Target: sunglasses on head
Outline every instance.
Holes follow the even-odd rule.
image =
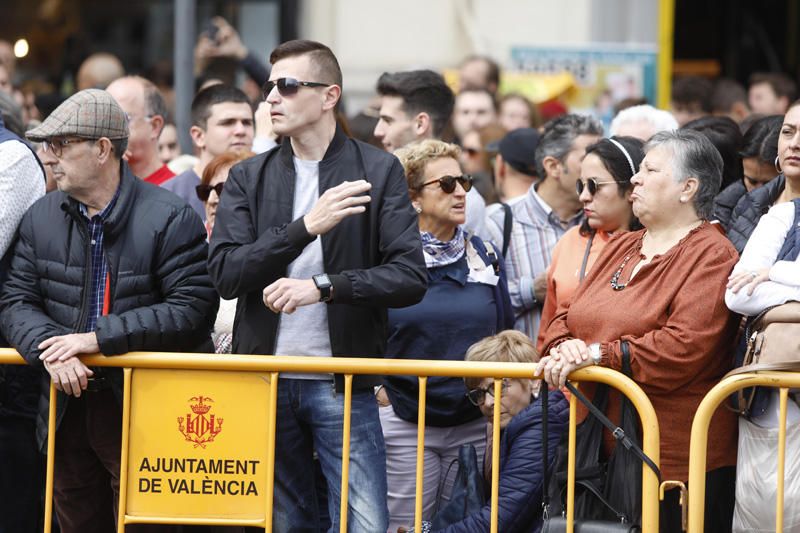
[[[295,95],[301,87],[327,87],[332,84],[325,83],[302,81],[289,77],[275,79],[266,82],[263,87],[263,96],[265,100],[276,86],[280,95],[284,97],[287,97]]]
[[[206,184],[201,184],[196,186],[196,193],[199,199],[204,202],[207,202],[210,196],[211,190],[215,191],[218,197],[220,197],[223,190],[224,182],[220,182],[213,186]]]
[[[583,181],[579,179],[576,183],[576,190],[578,195],[581,195],[584,189],[587,188],[590,195],[595,195],[599,186],[607,184],[612,184],[617,182],[613,180],[607,181],[599,181],[594,178],[587,179],[585,185]]]
[[[419,190],[431,184],[438,183],[441,188],[444,192],[449,194],[454,192],[456,187],[456,183],[460,183],[465,192],[470,191],[473,185],[473,180],[472,176],[466,175],[460,176],[444,176],[437,179],[426,182],[420,185]]]

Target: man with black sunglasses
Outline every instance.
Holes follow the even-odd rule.
[[[319,356],[380,357],[385,351],[386,308],[412,305],[423,298],[427,281],[416,217],[411,205],[402,167],[396,157],[348,137],[336,124],[335,107],[341,95],[342,78],[338,62],[329,48],[314,41],[298,40],[282,44],[271,53],[271,78],[265,86],[274,132],[285,139],[279,147],[234,166],[226,183],[210,244],[209,269],[222,298],[237,298],[237,327],[233,336],[233,353]],[[320,530],[320,512],[317,501],[312,455],[316,452],[328,488],[328,513],[335,531],[339,526],[342,446],[343,394],[342,375],[282,374],[278,388],[275,488],[273,532]],[[348,530],[356,532],[386,531],[388,523],[385,451],[378,410],[371,388],[379,381],[369,376],[355,376],[353,382],[350,452]]]

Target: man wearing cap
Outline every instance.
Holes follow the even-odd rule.
[[[391,153],[410,143],[427,139],[440,139],[452,115],[455,98],[452,91],[440,74],[429,70],[416,70],[382,74],[378,81],[377,91],[381,98],[379,121],[374,130],[374,134],[381,142],[385,150]],[[474,187],[467,193],[466,218],[465,229],[481,237],[487,237],[485,225],[486,210],[484,199]]]
[[[44,144],[42,162],[51,167],[59,189],[36,202],[22,218],[9,276],[0,299],[0,331],[31,365],[42,365],[60,391],[57,409],[58,431],[56,442],[54,500],[62,533],[113,532],[119,487],[122,375],[117,369],[87,367],[79,356],[94,353],[116,355],[136,350],[183,351],[211,351],[210,331],[219,301],[206,270],[206,234],[199,216],[175,195],[135,178],[121,156],[126,149],[128,130],[126,115],[108,92],[90,88],[72,96],[26,136]],[[46,395],[40,407],[37,435],[41,446],[46,439],[47,404]],[[149,531],[157,526],[128,526],[130,531]],[[47,395],[48,383],[42,383],[41,394]]]

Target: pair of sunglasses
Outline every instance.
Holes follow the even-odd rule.
[[[438,183],[441,188],[445,193],[449,194],[454,192],[456,187],[456,183],[460,183],[465,192],[470,191],[473,185],[473,180],[472,176],[466,175],[460,176],[444,176],[437,179],[426,182],[420,185],[419,190],[431,184]]]
[[[607,184],[612,184],[617,182],[613,180],[607,181],[599,181],[594,178],[587,179],[585,185],[583,181],[579,180],[576,183],[576,190],[578,195],[581,195],[584,189],[587,188],[590,195],[595,195],[599,186]]]
[[[220,197],[223,191],[224,182],[220,182],[213,186],[206,184],[201,184],[196,186],[196,193],[199,199],[204,202],[207,202],[210,196],[211,190],[215,191],[218,197]]]
[[[482,406],[485,402],[485,399],[487,394],[493,398],[495,393],[494,384],[493,384],[488,387],[484,388],[479,387],[468,391],[466,395],[469,401],[474,405],[478,407]],[[510,383],[509,378],[503,378],[501,386],[501,391],[505,391],[508,387]]]
[[[275,79],[266,82],[263,87],[263,97],[265,101],[275,86],[277,86],[278,92],[282,97],[289,97],[294,95],[299,91],[300,87],[327,87],[332,84],[327,83],[300,81],[294,78],[287,77]]]

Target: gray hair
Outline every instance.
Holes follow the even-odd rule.
[[[645,153],[659,146],[666,146],[671,152],[672,169],[674,177],[678,182],[682,182],[691,177],[698,179],[698,190],[694,198],[694,207],[699,217],[703,219],[709,219],[713,213],[714,199],[720,189],[724,164],[722,157],[717,149],[706,136],[698,132],[690,130],[676,130],[674,131],[663,131],[654,135],[645,145]]]
[[[568,114],[553,119],[544,125],[543,131],[540,137],[535,156],[535,162],[537,173],[542,179],[546,178],[543,160],[547,157],[554,157],[563,163],[568,153],[572,150],[575,139],[581,135],[603,135],[603,127],[601,122],[595,118],[587,115]]]
[[[645,123],[651,126],[653,133],[676,130],[679,126],[677,121],[671,113],[667,111],[658,109],[650,105],[637,105],[622,110],[615,116],[610,125],[610,136],[619,135],[620,128],[625,125],[639,123]]]

